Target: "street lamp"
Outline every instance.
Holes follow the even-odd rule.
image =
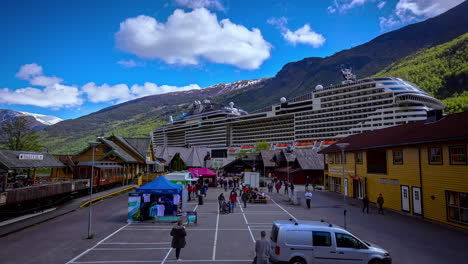
[[[91,145],[92,151],[92,168],[91,172],[90,189],[89,206],[89,210],[88,229],[88,239],[90,239],[94,236],[91,234],[92,216],[92,194],[93,190],[94,174],[94,155],[96,146],[100,145],[102,143],[98,142],[89,142],[90,147]]]
[[[149,169],[150,164],[149,164],[151,160],[151,151],[148,150],[147,152],[146,161],[147,166],[146,175],[146,183],[148,183]]]
[[[337,143],[339,144],[335,144],[341,149],[342,155],[341,161],[342,165],[342,179],[343,193],[343,197],[344,215],[344,227],[346,230],[346,212],[347,214],[346,205],[345,184],[345,158],[344,151],[346,147],[350,145],[349,143]]]

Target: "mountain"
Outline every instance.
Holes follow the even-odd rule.
[[[245,99],[254,98],[259,99],[246,101],[242,106],[245,110],[250,111],[278,102],[281,97],[291,98],[311,91],[318,84],[326,85],[339,83],[341,80],[340,69],[342,65],[351,67],[358,78],[374,75],[391,64],[422,49],[426,49],[453,40],[468,31],[468,0],[436,17],[428,19],[422,22],[406,26],[400,29],[383,34],[368,42],[350,49],[344,50],[325,58],[312,57],[286,64],[262,89],[246,91],[241,95],[237,94],[232,96],[228,94],[220,101],[227,102],[235,99],[231,98],[240,96]]]
[[[390,76],[403,78],[417,84],[421,88],[433,96],[443,100],[446,106],[446,113],[453,113],[468,110],[468,32],[456,39],[429,49],[421,50],[394,63],[384,69],[372,77],[379,77]]]
[[[189,104],[196,100],[202,100],[208,98],[222,97],[226,93],[234,94],[245,90],[258,89],[267,83],[269,78],[249,80],[214,85],[203,89],[185,91],[149,96],[137,99],[109,107],[103,109],[94,113],[76,119],[66,120],[45,129],[39,134],[44,138],[43,142],[47,145],[48,150],[58,154],[68,154],[77,152],[83,149],[89,141],[93,141],[98,136],[106,136],[112,134],[130,137],[148,137],[151,130],[166,123],[170,115],[175,116],[188,111]]]
[[[17,111],[8,109],[0,109],[0,127],[2,122],[9,122],[15,119],[15,118],[22,117],[26,118],[29,122],[29,127],[34,130],[38,131],[43,129],[48,126],[53,125],[63,120],[54,116],[43,115],[24,112]]]
[[[340,82],[340,69],[343,65],[352,67],[354,72],[361,78],[374,75],[390,65],[404,58],[421,50],[431,48],[454,39],[468,32],[468,0],[438,16],[419,23],[410,25],[394,31],[386,33],[368,42],[354,48],[341,51],[331,56],[323,58],[311,57],[295,62],[288,63],[272,78],[215,85],[204,89],[150,96],[138,99],[103,109],[95,113],[72,120],[67,120],[46,128],[41,133],[49,150],[55,153],[74,153],[86,146],[87,142],[94,140],[97,136],[114,134],[129,137],[147,137],[150,131],[166,123],[168,115],[178,115],[187,111],[189,103],[209,97],[215,102],[227,104],[231,101],[244,110],[251,111],[276,103],[284,96],[288,99],[310,92],[318,84],[326,85]]]

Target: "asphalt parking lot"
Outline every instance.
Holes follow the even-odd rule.
[[[187,245],[181,252],[182,262],[193,263],[251,263],[255,255],[254,246],[255,240],[260,238],[260,231],[265,230],[268,236],[274,220],[283,219],[288,219],[292,217],[285,209],[273,200],[269,200],[267,204],[248,204],[246,208],[237,207],[234,213],[228,214],[219,214],[217,198],[222,189],[210,189],[204,204],[199,206],[195,203],[190,203],[189,208],[198,212],[198,223],[186,227],[187,235],[186,239]],[[175,262],[175,251],[171,249],[171,238],[169,234],[173,224],[145,223],[132,223],[126,224],[93,246],[66,263],[170,263]]]

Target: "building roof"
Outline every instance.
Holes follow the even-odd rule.
[[[97,139],[112,149],[109,153],[107,154],[112,153],[116,155],[121,158],[124,162],[129,163],[135,163],[138,161],[134,158],[128,153],[114,142],[108,139],[104,138]]]
[[[296,149],[292,152],[294,153],[299,164],[303,170],[323,170],[324,168],[324,156],[318,153],[317,150],[311,149]]]
[[[324,170],[324,157],[315,150],[313,149],[295,149],[290,151],[286,150],[282,150],[274,155],[273,159],[282,162],[286,162],[286,160],[289,162],[295,162],[297,161],[302,170]]]
[[[337,144],[342,143],[350,143],[344,150],[348,151],[388,147],[392,147],[430,143],[464,140],[468,139],[468,111],[460,113],[444,116],[440,120],[430,123],[425,120],[377,130],[349,136],[322,150],[318,153],[329,153],[342,151]]]
[[[145,160],[145,158],[147,154],[148,148],[150,144],[150,138],[124,138],[120,136],[116,136],[114,137],[118,140],[123,144],[129,149],[139,156],[140,156],[141,159]]]
[[[155,148],[155,156],[159,158],[163,158],[165,160],[170,162],[177,152],[180,156],[180,157],[187,167],[204,167],[204,159],[206,155],[210,150],[209,148],[201,147],[193,147],[189,148],[181,147],[167,147],[159,146]]]
[[[20,151],[4,150],[0,150],[0,167],[6,170],[13,169],[41,168],[59,168],[66,166],[58,160],[52,155],[48,153],[42,152]],[[20,154],[42,155],[42,160],[28,159],[20,159]]]
[[[276,153],[280,153],[282,151],[280,150],[262,150],[260,151],[263,163],[265,167],[275,167],[276,165],[277,164],[273,161],[272,160]]]

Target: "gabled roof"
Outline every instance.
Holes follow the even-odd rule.
[[[179,153],[180,157],[187,167],[204,167],[204,159],[206,155],[210,150],[209,148],[199,147],[183,148],[185,147],[159,147],[159,146],[155,148],[155,156],[159,158],[163,158],[165,160],[171,162],[176,153]]]
[[[145,160],[146,158],[146,153],[148,149],[150,142],[150,138],[124,138],[120,136],[112,136],[114,137],[131,151],[133,152],[142,159]]]
[[[342,143],[350,143],[345,149],[347,151],[401,146],[451,141],[468,140],[468,111],[465,112],[448,115],[437,121],[427,124],[426,120],[414,122],[397,126],[386,128],[349,136],[330,146],[320,151],[320,153],[329,153],[342,151],[337,144]]]
[[[129,163],[134,163],[139,162],[135,159],[128,153],[114,142],[105,138],[98,138],[98,142],[99,141],[103,143],[112,149],[111,152],[112,152],[123,160],[124,162]]]
[[[323,170],[324,168],[324,156],[318,153],[317,150],[309,149],[296,149],[292,152],[294,153],[299,164],[303,170]]]
[[[282,151],[280,150],[262,150],[260,151],[263,163],[265,167],[275,167],[276,165],[274,161],[272,161],[276,153],[280,153]]]
[[[54,157],[54,156],[48,153],[42,152],[20,151],[4,150],[0,150],[0,167],[6,170],[12,169],[41,168],[58,168],[65,167],[65,165]],[[42,160],[20,159],[19,160],[20,154],[25,154],[42,155]]]

